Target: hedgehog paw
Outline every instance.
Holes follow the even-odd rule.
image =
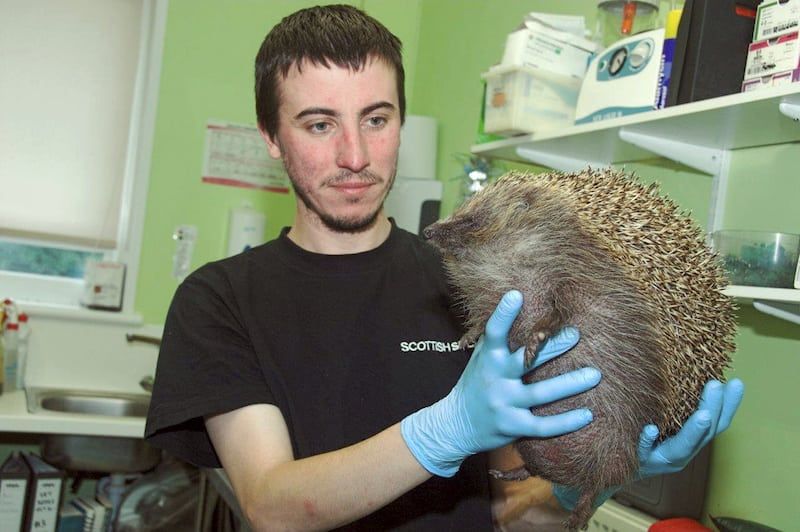
[[[524,367],[526,370],[532,368],[534,364],[536,357],[538,348],[541,343],[537,343],[526,348],[524,356]]]
[[[463,335],[460,339],[458,344],[459,349],[464,349],[473,346],[477,340],[479,333],[477,334],[473,332],[469,331]]]
[[[521,481],[531,477],[530,473],[524,466],[507,471],[501,471],[493,469],[489,469],[489,473],[493,478],[506,481]]]

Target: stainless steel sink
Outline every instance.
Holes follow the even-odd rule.
[[[107,473],[137,473],[147,471],[155,467],[161,461],[161,452],[141,439],[121,437],[51,434],[42,437],[41,456],[45,461],[59,468],[71,471]]]
[[[64,413],[118,417],[146,417],[150,401],[150,396],[145,394],[134,394],[63,389],[30,388],[27,392],[27,405],[29,412],[34,413],[42,411],[55,411]]]
[[[41,449],[42,457],[48,462],[65,470],[110,473],[130,473],[146,471],[153,468],[160,462],[161,452],[140,438],[62,434],[48,434],[43,437]],[[57,389],[34,389],[27,390],[28,410],[32,413],[57,412],[72,415],[78,418],[82,416],[133,417],[142,419],[147,415],[150,399],[149,395]]]
[[[146,417],[150,399],[146,397],[115,397],[91,395],[49,395],[41,398],[40,405],[43,410],[117,417],[123,416]]]

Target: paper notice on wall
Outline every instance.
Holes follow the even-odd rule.
[[[270,158],[263,139],[255,126],[215,121],[208,121],[206,128],[205,146],[202,173],[202,181],[208,183],[258,189],[288,194],[290,183],[281,161]]]

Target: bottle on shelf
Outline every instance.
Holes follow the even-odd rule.
[[[2,368],[2,371],[0,371],[0,396],[5,390],[5,384],[4,380],[5,372],[5,360],[4,339],[2,333],[4,329],[0,328],[0,368]],[[0,325],[4,322],[0,319]]]
[[[19,323],[15,321],[13,322],[7,322],[3,333],[4,355],[3,372],[4,370],[4,392],[13,391],[17,389],[17,377],[18,367],[17,363],[18,353],[19,327]]]
[[[25,389],[25,383],[27,363],[28,344],[28,340],[30,333],[30,327],[28,321],[28,315],[22,311],[18,316],[19,330],[17,352],[17,372],[16,389]]]

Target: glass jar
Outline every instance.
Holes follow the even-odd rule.
[[[595,35],[596,42],[603,48],[607,48],[620,40],[641,32],[656,29],[659,25],[659,0],[598,0],[597,25]]]

